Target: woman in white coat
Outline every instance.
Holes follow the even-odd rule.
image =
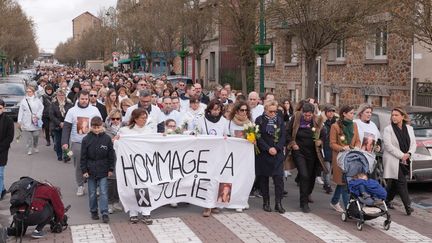
[[[26,144],[28,151],[28,155],[30,155],[34,152],[38,153],[39,151],[37,147],[38,145],[38,139],[42,125],[42,115],[44,107],[40,99],[35,96],[35,88],[32,86],[28,86],[26,89],[26,94],[25,98],[21,101],[19,109],[17,123],[18,121],[18,126],[23,132],[23,134],[27,141]]]
[[[399,194],[404,205],[407,215],[409,215],[414,211],[411,207],[411,201],[409,197],[406,177],[409,173],[412,153],[413,155],[416,150],[416,142],[413,128],[409,124],[409,118],[407,113],[401,108],[394,108],[391,113],[391,124],[384,129],[384,151],[383,155],[384,173],[384,178],[389,180],[388,187],[387,204],[389,208],[394,208],[391,202],[394,198],[396,194]]]

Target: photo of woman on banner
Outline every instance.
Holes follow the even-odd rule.
[[[230,202],[231,194],[232,184],[230,183],[219,183],[219,190],[217,202],[222,203],[228,203]]]

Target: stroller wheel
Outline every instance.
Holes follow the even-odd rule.
[[[362,231],[363,223],[361,222],[357,222],[357,224],[356,225],[358,230],[361,231]]]
[[[344,211],[341,215],[341,220],[345,222],[347,221],[347,213],[345,212]]]
[[[385,229],[386,231],[390,229],[390,227],[391,221],[387,220],[385,220],[383,224],[384,231]]]

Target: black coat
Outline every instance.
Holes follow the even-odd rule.
[[[81,146],[81,162],[80,167],[83,174],[88,173],[91,178],[99,179],[108,176],[109,171],[113,172],[114,168],[115,154],[112,141],[109,135],[105,133],[96,134],[91,132],[83,138]]]
[[[257,145],[260,151],[255,160],[255,167],[256,175],[267,176],[271,176],[276,175],[283,176],[284,170],[283,172],[284,165],[283,165],[285,157],[284,152],[284,148],[286,141],[286,132],[285,125],[283,119],[278,115],[276,124],[279,129],[279,141],[275,144],[275,136],[268,134],[265,130],[268,123],[268,119],[264,115],[260,115],[262,116],[257,117],[255,122],[259,127],[259,131],[261,135],[259,139],[257,139]],[[277,151],[277,155],[273,156],[269,154],[269,150],[271,147],[275,147]]]
[[[55,102],[52,103],[50,111],[50,128],[53,129],[60,130],[60,123],[65,121],[64,120],[65,116],[69,109],[73,107],[73,104],[67,100],[64,107],[65,109],[65,113],[63,117],[60,111],[59,104],[56,100]]]
[[[7,164],[9,148],[14,138],[14,124],[12,120],[8,117],[7,117],[5,113],[1,113],[3,114],[0,114],[0,166],[4,166]]]
[[[106,107],[102,104],[98,102],[96,102],[96,109],[97,107],[102,117],[102,120],[105,121],[107,117],[107,112]]]
[[[53,97],[46,94],[42,95],[42,102],[44,107],[43,111],[42,118],[47,119],[49,119],[50,118],[49,113],[51,108],[52,102]]]

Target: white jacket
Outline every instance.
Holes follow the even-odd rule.
[[[42,119],[42,115],[44,107],[42,102],[40,101],[41,100],[34,95],[31,97],[26,96],[21,102],[19,109],[17,122],[21,125],[21,129],[25,131],[34,131],[42,129],[38,127],[33,124],[32,119],[33,115],[37,117],[38,119]],[[31,108],[31,112],[30,110],[29,105],[30,103]],[[28,104],[27,102],[26,100],[28,100]]]
[[[395,134],[391,125],[388,125],[384,130],[383,138],[384,142],[384,148],[383,159],[384,171],[383,176],[387,179],[398,179],[399,167],[399,160],[403,157],[404,153],[400,149],[398,140]],[[417,146],[413,128],[407,124],[407,128],[410,138],[410,147],[408,153],[414,155]]]

